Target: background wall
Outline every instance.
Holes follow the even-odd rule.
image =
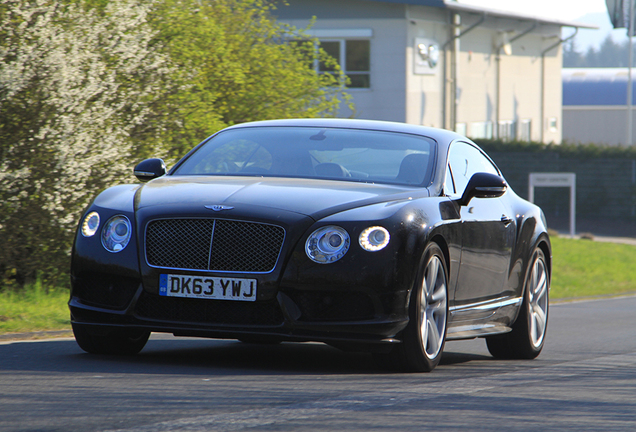
[[[530,172],[556,172],[576,174],[576,200],[577,232],[591,232],[601,235],[636,235],[636,150],[623,148],[613,150],[592,146],[580,146],[580,151],[573,146],[553,146],[504,144],[511,150],[502,150],[501,145],[491,142],[482,141],[478,143],[494,160],[515,192],[523,198],[528,199],[528,177]],[[535,203],[542,207],[547,218],[549,227],[564,232],[568,232],[569,204],[569,188],[535,188]]]
[[[448,12],[441,9],[410,5],[407,11],[408,20],[404,23],[407,29],[406,52],[406,123],[421,124],[427,126],[441,127],[442,123],[443,91],[444,84],[443,75],[443,62],[447,60],[444,55],[442,47],[450,37],[448,25],[449,17]],[[438,44],[440,51],[438,64],[426,73],[417,73],[415,63],[418,58],[416,43],[417,38],[425,38]]]

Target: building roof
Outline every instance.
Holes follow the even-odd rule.
[[[628,73],[627,68],[562,68],[563,94],[563,106],[586,106],[595,105],[599,106],[626,105],[627,101]],[[636,105],[636,69],[632,71],[633,86],[632,93],[632,100]]]
[[[560,20],[508,11],[487,8],[475,5],[469,5],[460,3],[455,0],[370,0],[379,2],[427,6],[443,8],[459,12],[465,12],[478,14],[501,18],[513,19],[529,21],[534,21],[543,24],[551,24],[566,27],[570,27],[592,29],[598,29],[597,26],[571,21]]]

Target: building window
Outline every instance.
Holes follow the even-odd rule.
[[[499,121],[498,130],[498,139],[505,141],[511,141],[516,139],[516,122],[511,120],[505,121]]]
[[[477,122],[471,123],[470,132],[470,137],[474,139],[493,139],[493,123],[489,121],[485,122]]]
[[[321,40],[320,43],[321,48],[335,59],[340,66],[343,72],[350,80],[349,88],[370,88],[370,40],[341,39],[335,40]],[[326,73],[333,72],[333,68],[329,68],[322,61],[318,66],[319,73]]]
[[[531,142],[532,140],[532,124],[531,119],[523,119],[520,121],[519,128],[519,139],[522,141]]]

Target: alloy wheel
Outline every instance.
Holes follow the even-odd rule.
[[[447,301],[446,276],[440,258],[434,254],[429,261],[426,267],[420,293],[420,334],[421,340],[426,356],[430,359],[435,358],[439,353],[443,345],[446,326],[447,315],[446,310]]]
[[[545,262],[540,256],[536,256],[532,268],[530,278],[528,285],[528,303],[530,319],[530,336],[532,344],[535,348],[541,345],[545,334],[547,323],[548,295],[548,279]]]

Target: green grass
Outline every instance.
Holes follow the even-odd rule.
[[[557,237],[552,237],[553,268],[550,298],[555,299],[602,296],[636,292],[636,246]]]
[[[47,293],[38,281],[22,290],[18,291],[7,289],[0,292],[0,334],[52,330],[70,330],[69,310],[67,304],[70,291],[63,289],[50,289]]]
[[[615,295],[623,293],[636,293],[636,246],[552,237],[553,253],[553,272],[551,294],[551,300],[561,299]],[[52,289],[47,293],[38,282],[20,291],[6,289],[0,293],[0,334],[50,330],[70,330],[67,289]]]

